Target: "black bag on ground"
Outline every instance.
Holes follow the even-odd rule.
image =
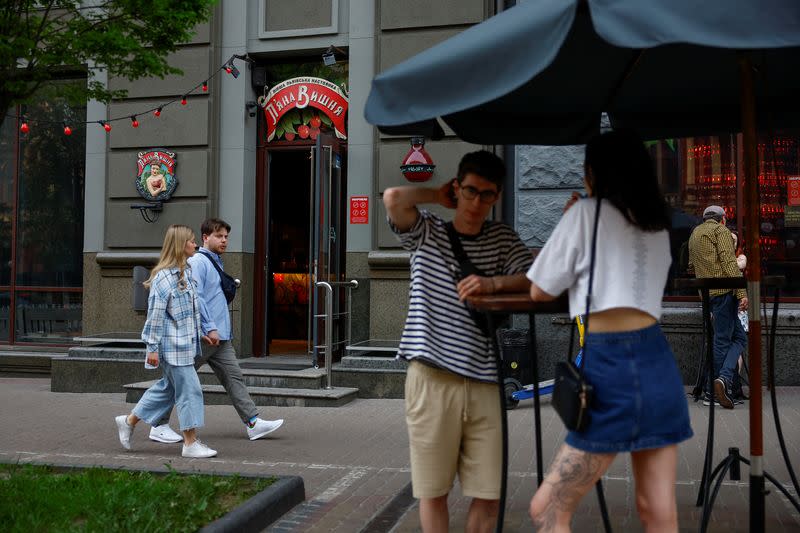
[[[569,430],[581,432],[587,428],[591,420],[589,410],[593,397],[593,387],[584,379],[583,372],[587,359],[587,342],[584,343],[581,369],[579,369],[572,360],[572,337],[571,339],[568,360],[557,363],[555,371],[554,385],[551,402],[554,408],[564,424]],[[588,337],[589,327],[589,316],[594,268],[598,225],[601,201],[598,196],[591,246],[590,267],[586,303],[586,312],[584,320],[586,338]]]
[[[458,282],[470,275],[475,275],[483,277],[488,277],[484,273],[475,266],[468,257],[464,250],[459,236],[452,223],[448,222],[445,226],[455,258],[459,265],[459,271]],[[467,306],[470,315],[473,321],[486,337],[492,340],[487,318],[485,314]],[[495,313],[494,324],[496,329],[507,323],[511,315],[507,313]]]
[[[221,287],[222,291],[225,296],[227,303],[231,303],[235,298],[237,287],[235,279],[223,271],[212,257],[201,249],[199,252],[209,260],[219,274]]]

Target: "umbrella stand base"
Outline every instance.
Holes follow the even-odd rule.
[[[717,496],[726,475],[730,474],[731,481],[737,481],[741,479],[740,462],[750,466],[750,461],[740,455],[738,448],[733,447],[728,449],[728,455],[714,469],[708,480],[701,481],[701,491],[698,497],[698,506],[703,506],[700,531],[704,533],[707,529],[713,507]],[[763,527],[765,514],[764,497],[769,492],[765,490],[765,477],[781,492],[800,513],[800,502],[774,477],[765,471],[763,476],[750,476],[751,526],[751,531],[758,531]]]

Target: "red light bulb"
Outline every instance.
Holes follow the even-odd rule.
[[[203,82],[202,87],[203,92],[207,92],[208,91],[208,87],[207,82]]]
[[[106,132],[110,132],[112,128],[112,127],[109,123],[105,123],[104,122],[103,127]]]
[[[29,131],[29,127],[27,123],[23,121],[20,127],[20,131],[24,134],[27,134]]]
[[[132,118],[131,125],[134,128],[138,128],[139,124],[139,122],[136,118]]]
[[[65,126],[63,131],[66,136],[68,136],[72,134],[72,130],[69,126]]]
[[[154,112],[154,116],[159,117],[161,114],[161,108],[157,108]]]
[[[226,73],[231,74],[232,72],[232,68],[228,65],[226,65],[225,69]]]
[[[184,96],[181,101],[181,105],[187,105],[187,100]]]

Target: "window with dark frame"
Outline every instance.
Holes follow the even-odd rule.
[[[86,83],[86,79],[55,80],[42,86],[29,104],[12,108],[9,115],[23,115],[29,127],[27,134],[20,131],[21,122],[15,117],[6,117],[0,132],[0,343],[47,344],[66,344],[82,333],[83,253],[83,232],[86,132],[86,106],[71,106],[61,96],[64,84]],[[72,135],[64,135],[64,124],[71,125]]]
[[[688,270],[688,240],[694,227],[702,222],[702,212],[708,205],[718,205],[724,208],[728,226],[737,236],[737,254],[744,254],[744,245],[748,238],[744,228],[742,141],[739,135],[724,135],[652,141],[646,143],[655,162],[658,178],[671,209],[673,226],[670,236],[673,261],[665,293],[665,300],[683,301],[697,299],[697,295],[691,291],[675,289],[673,279],[693,276]],[[800,194],[800,137],[783,132],[777,132],[771,135],[761,135],[758,146],[760,204],[760,249],[763,274],[786,275],[788,286],[783,292],[787,301],[800,301]]]

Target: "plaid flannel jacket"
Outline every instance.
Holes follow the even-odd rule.
[[[689,263],[694,266],[695,276],[701,278],[740,277],[742,274],[737,265],[731,232],[726,227],[712,219],[706,221],[695,228],[692,233],[689,240]],[[710,297],[720,296],[732,291],[734,289],[718,289],[709,291]],[[736,292],[737,300],[746,297],[746,291],[739,288]]]
[[[191,275],[191,269],[187,267],[184,277],[189,281],[184,288],[179,283],[180,270],[176,268],[165,269],[158,272],[152,282],[149,293],[147,318],[141,336],[142,340],[146,343],[148,352],[157,352],[172,366],[182,366],[193,365],[195,358],[201,354],[199,329],[200,325],[199,307],[196,300],[195,285]]]

